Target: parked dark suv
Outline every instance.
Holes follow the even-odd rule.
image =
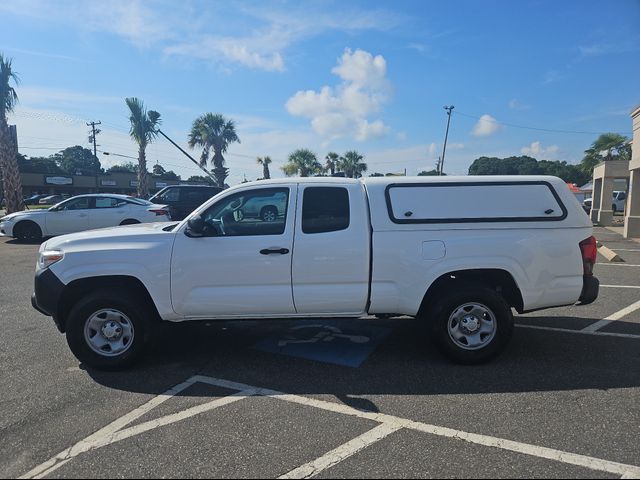
[[[172,220],[182,220],[202,204],[209,199],[222,191],[224,189],[213,186],[183,185],[172,185],[164,188],[149,199],[149,201],[169,206],[170,215]]]

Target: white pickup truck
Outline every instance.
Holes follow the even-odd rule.
[[[450,359],[464,364],[487,361],[504,349],[513,331],[512,309],[522,312],[577,303],[589,304],[598,297],[599,281],[592,275],[597,253],[591,222],[564,182],[554,177],[506,177],[374,178],[359,180],[331,178],[308,178],[261,181],[230,188],[210,199],[182,222],[118,227],[63,236],[46,241],[40,248],[32,305],[40,312],[53,317],[60,331],[65,332],[70,348],[81,362],[98,369],[117,369],[129,366],[142,352],[151,331],[159,321],[333,317],[359,317],[367,314],[412,316],[432,325],[435,342]],[[276,206],[278,214],[266,218],[242,213],[245,206],[267,204]]]

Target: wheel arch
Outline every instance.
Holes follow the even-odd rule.
[[[505,300],[509,306],[514,308],[521,314],[524,310],[524,302],[522,293],[511,273],[503,269],[485,268],[480,269],[473,269],[457,270],[446,273],[437,278],[428,288],[423,298],[418,315],[423,316],[435,302],[443,292],[449,289],[456,289],[466,285],[479,285],[488,287],[499,293]]]
[[[16,231],[19,231],[19,229],[29,224],[32,224],[37,226],[40,230],[42,236],[44,237],[45,235],[45,230],[42,225],[33,219],[29,218],[25,218],[20,220],[13,226],[12,231],[14,238],[16,235]]]
[[[135,277],[124,275],[105,276],[89,277],[77,279],[71,282],[63,289],[58,307],[57,318],[60,319],[60,327],[63,332],[66,330],[66,320],[70,311],[75,303],[86,294],[98,290],[111,288],[121,290],[125,290],[140,299],[149,313],[151,322],[160,322],[160,317],[157,308],[149,292],[141,280]]]

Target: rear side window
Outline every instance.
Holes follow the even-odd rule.
[[[302,231],[306,234],[313,234],[339,231],[349,228],[350,216],[349,196],[346,188],[334,187],[309,187],[304,190],[303,198],[302,221]]]
[[[419,184],[401,184],[389,185],[386,190],[387,204],[391,220],[396,223],[457,223],[504,222],[559,221],[567,217],[567,210],[551,184],[544,181],[525,181],[521,182],[479,182]]]

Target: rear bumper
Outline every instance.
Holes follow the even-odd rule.
[[[580,305],[587,305],[593,303],[597,299],[599,292],[599,281],[596,277],[592,276],[583,276],[583,287],[579,302]]]
[[[50,269],[46,269],[36,273],[34,285],[34,292],[31,299],[31,302],[34,309],[47,316],[51,316],[60,332],[64,333],[64,327],[57,316],[59,309],[59,304],[64,289],[64,285]]]

